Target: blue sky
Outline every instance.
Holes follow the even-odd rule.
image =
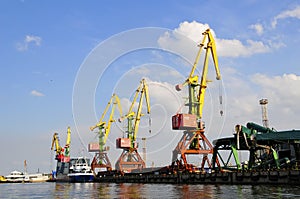
[[[64,145],[67,126],[71,126],[72,131],[73,155],[75,156],[83,150],[78,137],[82,138],[85,144],[90,141],[89,126],[93,126],[114,90],[119,92],[124,103],[134,91],[140,78],[146,77],[153,89],[159,83],[161,88],[171,88],[174,84],[182,82],[189,71],[187,60],[178,60],[180,56],[156,49],[132,51],[115,59],[100,79],[91,101],[94,108],[92,118],[79,112],[74,114],[74,89],[76,92],[76,78],[80,77],[80,69],[84,68],[94,50],[102,47],[103,41],[113,42],[114,36],[138,28],[156,27],[168,30],[172,33],[180,33],[195,43],[199,42],[202,29],[209,26],[214,33],[218,48],[219,62],[226,99],[226,118],[219,119],[212,116],[208,123],[216,122],[220,124],[217,134],[208,134],[212,140],[219,136],[231,135],[233,127],[238,123],[244,124],[249,120],[261,123],[261,114],[258,100],[265,97],[269,99],[269,112],[270,124],[279,129],[300,128],[298,117],[300,107],[297,102],[300,97],[300,69],[299,65],[300,27],[300,3],[296,1],[260,1],[256,0],[240,1],[126,1],[50,1],[25,0],[16,1],[2,0],[0,4],[0,85],[1,91],[0,95],[1,143],[0,174],[5,175],[14,169],[23,170],[23,160],[27,160],[29,169],[34,172],[38,168],[45,172],[49,172],[52,156],[50,146],[53,133],[58,132],[61,138],[61,145]],[[154,121],[163,121],[155,113],[163,114],[165,110],[171,115],[176,112],[178,104],[171,108],[167,93],[156,88],[152,98],[154,112],[150,115],[155,119],[152,123],[154,129],[160,129],[161,124]],[[177,38],[176,42],[162,34],[157,44],[158,48],[169,49],[176,52],[185,51],[189,61],[193,62],[195,50],[193,44]],[[171,151],[181,134],[174,135],[169,126],[165,125],[163,137],[155,136],[159,140],[174,138],[168,149],[162,149],[167,157],[159,157],[154,150],[149,156],[148,166],[153,162],[157,165],[165,165],[171,157]],[[208,100],[211,105],[216,103],[214,95],[218,96],[216,85],[212,84]],[[157,147],[148,140],[149,152],[154,148],[162,148],[157,140]],[[112,150],[110,155],[115,159],[122,152]],[[137,35],[143,40],[152,35]],[[112,141],[120,135],[120,133],[112,135]],[[74,120],[82,118],[89,117],[79,122]],[[86,108],[81,103],[81,110]],[[164,95],[164,100],[158,97]],[[117,49],[108,49],[112,52]],[[212,112],[208,106],[207,111]]]

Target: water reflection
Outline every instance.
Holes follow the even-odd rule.
[[[144,184],[131,184],[121,183],[116,186],[117,192],[116,191],[118,198],[141,198],[143,196],[142,192]]]
[[[252,193],[250,194],[257,195],[259,194],[266,197],[267,198],[300,198],[300,186],[278,185],[259,185],[255,186],[252,186]]]
[[[208,198],[213,198],[213,193],[212,186],[210,185],[183,185],[179,186],[178,184],[180,192],[182,193],[178,193],[178,196],[183,196],[183,198],[205,198],[210,199]]]
[[[52,198],[60,199],[65,198],[118,198],[122,199],[133,198],[193,198],[191,199],[202,198],[208,199],[213,198],[236,198],[240,199],[249,198],[295,198],[300,196],[300,186],[260,185],[201,185],[197,184],[193,185],[161,184],[149,184],[127,183],[122,183],[118,184],[112,183],[54,183],[52,187],[48,187],[50,194],[52,191]],[[24,186],[23,191],[26,190]]]
[[[71,184],[67,183],[55,183],[55,188],[53,194],[53,198],[58,199],[65,198],[69,198],[70,196],[70,192]]]
[[[92,197],[93,198],[110,198],[110,196],[112,193],[112,191],[111,184],[103,183],[105,184],[100,183],[98,184],[94,184],[94,186],[98,186],[93,189],[98,191],[96,193],[95,191]]]

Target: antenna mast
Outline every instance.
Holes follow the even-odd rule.
[[[268,100],[266,99],[262,99],[260,100],[259,101],[259,102],[262,108],[262,120],[263,126],[267,128],[269,127],[269,123],[267,113],[267,108]]]

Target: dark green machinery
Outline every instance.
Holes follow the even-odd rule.
[[[214,146],[214,151],[212,161],[214,171],[215,170],[260,170],[279,169],[297,167],[297,169],[300,162],[300,130],[277,131],[273,129],[267,128],[251,122],[248,122],[246,126],[236,125],[236,131],[233,137],[217,139],[213,142]],[[239,151],[244,151],[248,156],[246,161],[241,162],[239,156]],[[221,151],[227,151],[227,161],[224,157],[224,152],[221,155]],[[222,165],[219,167],[216,166],[216,162],[217,158]]]

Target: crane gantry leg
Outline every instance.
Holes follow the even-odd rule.
[[[209,141],[204,134],[204,131],[198,130],[194,132],[188,131],[184,131],[183,135],[181,139],[176,147],[173,152],[173,156],[172,160],[173,164],[177,164],[180,162],[180,165],[175,165],[179,168],[191,171],[193,170],[195,166],[191,164],[188,163],[187,158],[188,155],[202,155],[201,167],[199,168],[203,171],[206,168],[211,168],[211,164],[209,156],[213,154],[213,147],[211,143]],[[179,162],[177,160],[179,155]],[[197,144],[192,144],[195,143]],[[218,165],[218,160],[217,163]]]
[[[95,172],[96,168],[105,169],[108,171],[111,171],[112,169],[112,167],[107,154],[106,152],[100,152],[96,153],[91,164],[91,167],[94,172]]]
[[[115,166],[116,170],[118,170],[124,172],[130,172],[135,169],[141,169],[145,168],[145,163],[138,152],[137,149],[129,150],[124,149]]]

